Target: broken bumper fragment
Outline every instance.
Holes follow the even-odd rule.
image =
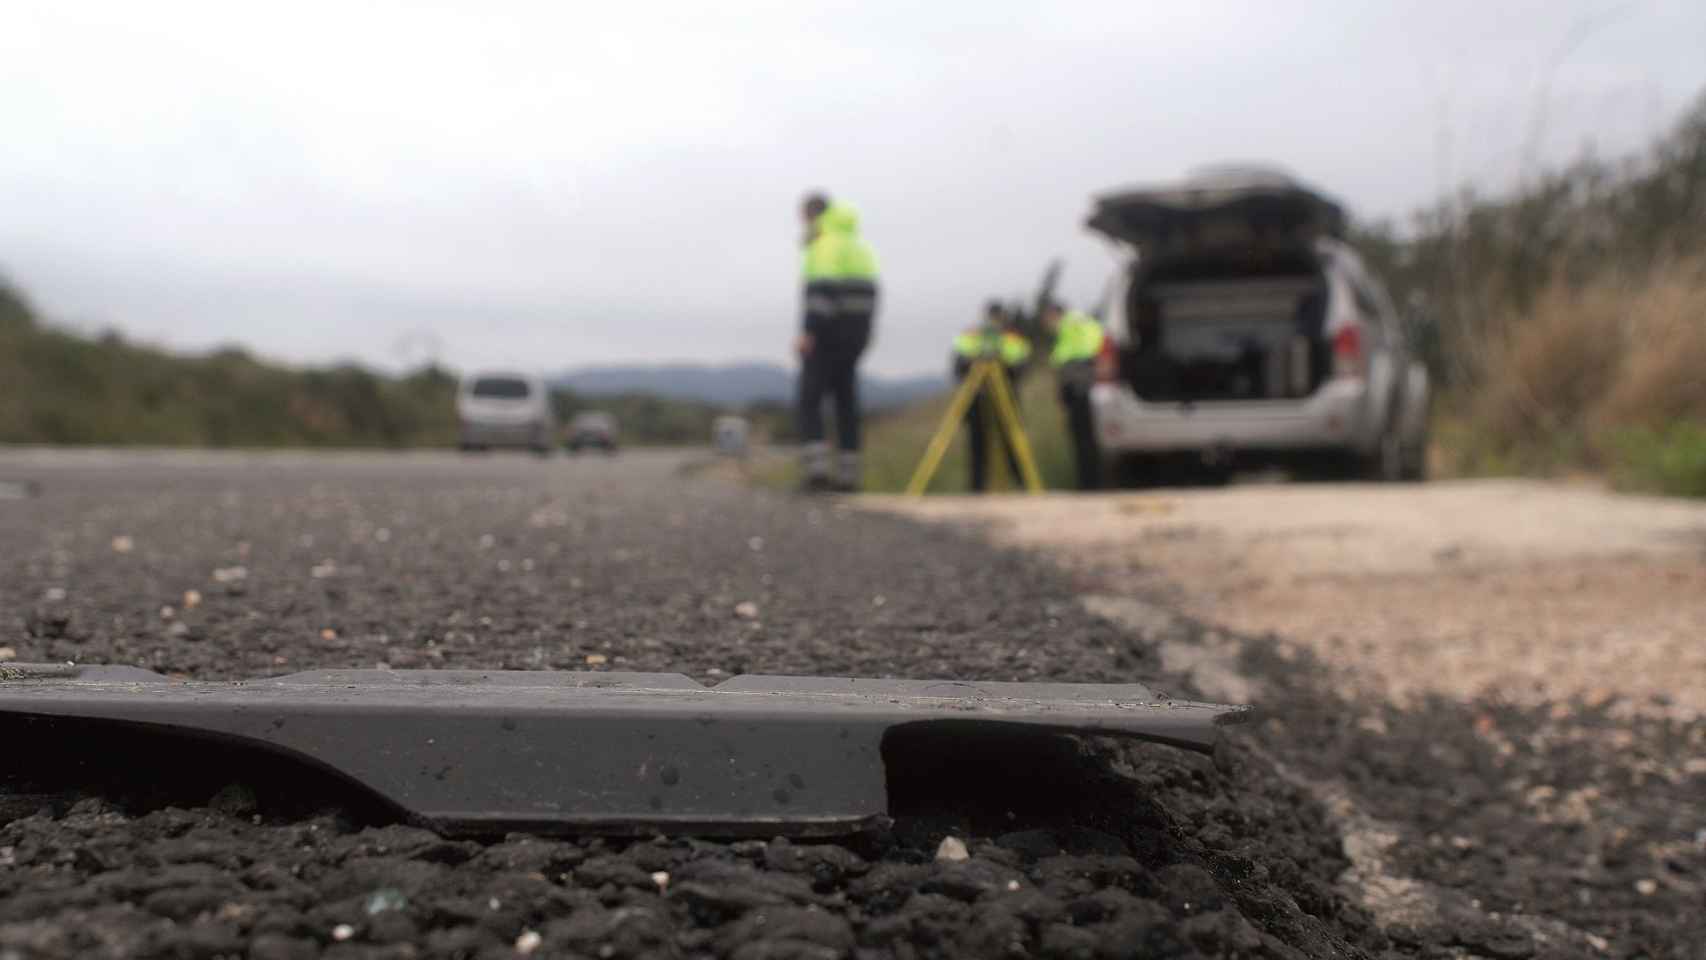
[[[323,670],[250,681],[183,681],[131,667],[0,665],[0,711],[50,725],[57,719],[114,722],[271,750],[343,775],[433,828],[451,834],[513,831],[671,831],[721,834],[836,833],[861,829],[888,812],[882,745],[890,732],[938,724],[946,731],[969,726],[984,734],[1055,732],[1139,738],[1202,751],[1212,749],[1218,726],[1241,716],[1242,708],[1167,699],[1139,684],[1063,684],[739,676],[710,688],[675,673],[417,670]]]

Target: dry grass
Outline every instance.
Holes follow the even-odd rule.
[[[1605,425],[1657,427],[1673,421],[1706,419],[1706,261],[1664,270],[1630,300],[1630,335],[1623,345],[1619,373],[1597,411]]]
[[[1660,264],[1638,277],[1606,276],[1578,286],[1559,280],[1546,287],[1526,309],[1509,311],[1495,318],[1476,355],[1476,387],[1465,405],[1475,446],[1462,454],[1467,458],[1519,468],[1616,467],[1630,431],[1659,430],[1679,422],[1706,422],[1706,259]]]

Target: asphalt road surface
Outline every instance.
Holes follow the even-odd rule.
[[[1344,706],[1309,685],[1306,662],[1250,662],[1297,718],[1289,736],[1236,735],[1212,759],[1161,747],[1092,741],[1021,757],[969,753],[897,795],[892,827],[840,842],[718,841],[692,837],[451,840],[396,822],[324,778],[216,757],[160,756],[132,743],[22,743],[18,729],[0,730],[0,957],[596,957],[1177,956],[1181,957],[1602,956],[1575,929],[1514,922],[1481,911],[1437,912],[1412,926],[1377,923],[1356,893],[1345,820],[1293,765],[1337,751],[1345,770],[1361,763]],[[1190,696],[1190,682],[1163,674],[1159,645],[1196,642],[1195,622],[1172,620],[1165,638],[1089,613],[1058,566],[950,529],[690,476],[683,455],[632,452],[617,458],[55,452],[0,452],[0,559],[0,658],[133,664],[188,677],[233,678],[329,666],[681,671],[709,683],[740,672],[1114,682],[1141,680]],[[1687,956],[1652,929],[1600,902],[1631,935],[1614,954]],[[1427,779],[1398,740],[1372,766]],[[936,859],[948,835],[965,841],[967,860]]]

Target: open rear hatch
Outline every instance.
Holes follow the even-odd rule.
[[[1126,312],[1132,335],[1121,357],[1122,370],[1140,398],[1153,402],[1298,399],[1312,394],[1329,372],[1330,356],[1323,329],[1326,287],[1314,241],[1344,233],[1345,215],[1338,204],[1279,172],[1251,167],[1223,167],[1200,172],[1177,184],[1110,192],[1098,197],[1087,225],[1138,250]]]
[[[1097,196],[1087,225],[1113,239],[1133,245],[1150,257],[1196,250],[1242,247],[1306,247],[1322,236],[1343,237],[1346,220],[1342,206],[1281,172],[1265,168],[1225,166],[1200,170],[1177,184],[1122,189]]]

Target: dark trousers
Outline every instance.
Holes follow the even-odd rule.
[[[1089,388],[1078,386],[1061,386],[1060,399],[1065,409],[1074,455],[1079,490],[1093,490],[1099,488],[1101,469],[1099,451],[1094,433]]]
[[[988,483],[988,449],[989,437],[992,432],[997,434],[1010,472],[1009,476],[1016,482],[1021,476],[1018,460],[1007,432],[998,428],[999,422],[993,397],[988,391],[993,388],[987,386],[975,395],[967,412],[965,422],[969,433],[970,457],[970,489],[975,492],[986,491]]]
[[[803,359],[799,383],[798,417],[801,441],[808,444],[823,441],[826,435],[823,410],[826,394],[833,402],[839,450],[850,452],[860,450],[860,410],[858,396],[857,364],[869,341],[872,323],[870,317],[839,317],[813,332],[813,348]]]

